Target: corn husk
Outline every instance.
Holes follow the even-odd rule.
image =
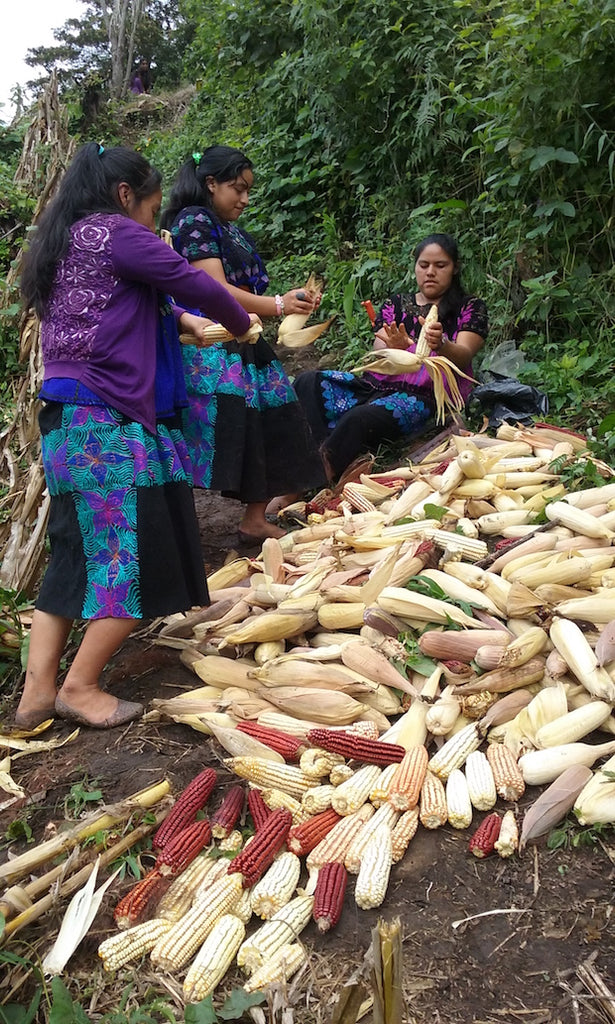
[[[342,692],[296,686],[277,686],[260,691],[265,699],[285,713],[297,718],[306,718],[325,725],[344,725],[355,721],[368,709],[365,704]]]
[[[565,770],[574,765],[583,765],[590,768],[599,758],[615,753],[615,741],[601,744],[591,744],[579,742],[574,742],[539,750],[528,751],[520,757],[518,763],[525,781],[529,785],[544,785],[552,782],[560,776]]]
[[[589,825],[602,823],[611,824],[615,821],[615,756],[611,756],[587,781],[574,803],[574,812],[580,825]]]
[[[538,798],[525,813],[520,834],[519,845],[520,853],[528,843],[547,834],[563,820],[573,807],[584,787],[592,776],[591,769],[583,765],[575,764],[564,771]]]

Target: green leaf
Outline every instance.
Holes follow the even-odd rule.
[[[263,992],[253,993],[247,993],[241,989],[234,989],[223,1005],[218,1014],[220,1020],[242,1020],[246,1012],[252,1007],[260,1004],[264,1002],[266,998]]]
[[[441,521],[448,512],[447,508],[435,504],[427,503],[424,506],[425,518]]]
[[[184,1018],[185,1024],[217,1024],[219,1019],[213,1007],[212,997],[210,996],[205,999],[197,1003],[187,1004],[185,1008],[185,1016]]]
[[[79,1003],[73,1002],[66,986],[60,977],[54,977],[51,982],[52,1005],[49,1014],[49,1024],[89,1024],[87,1015]]]

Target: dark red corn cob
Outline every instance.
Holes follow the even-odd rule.
[[[341,915],[347,883],[348,875],[343,862],[326,862],[319,871],[314,896],[313,917],[320,932],[325,932],[337,925]]]
[[[292,821],[291,812],[285,809],[279,809],[271,812],[268,819],[255,834],[248,844],[230,863],[228,869],[229,874],[237,872],[242,874],[244,888],[249,888],[253,886],[272,863],[277,853],[284,844],[289,832]]]
[[[305,740],[279,730],[260,725],[259,723],[251,720],[242,720],[236,725],[236,729],[256,739],[282,755],[286,761],[297,761],[306,748]]]
[[[206,768],[194,778],[179,796],[153,837],[152,844],[154,849],[162,849],[171,838],[194,820],[197,812],[205,806],[215,786],[217,777],[214,768]]]
[[[289,850],[300,856],[307,855],[328,833],[341,817],[331,807],[312,817],[308,820],[291,828],[289,834],[287,842]]]
[[[245,798],[245,791],[242,785],[238,784],[232,786],[228,791],[219,807],[211,818],[212,835],[216,838],[224,839],[231,833],[238,821],[242,812]]]
[[[483,820],[472,836],[469,842],[469,851],[478,858],[484,858],[493,852],[495,844],[499,836],[501,827],[502,820],[500,816],[497,812],[490,812]]]
[[[342,755],[343,757],[371,764],[386,766],[392,763],[399,763],[403,758],[406,752],[402,746],[364,738],[341,730],[335,731],[322,728],[316,728],[308,731],[308,739],[312,745]]]
[[[207,818],[192,823],[175,835],[166,843],[159,854],[155,865],[162,874],[176,876],[194,859],[201,850],[211,842],[212,836],[211,824]]]
[[[114,911],[114,920],[120,929],[128,929],[146,919],[151,905],[160,899],[170,884],[172,878],[165,878],[156,866],[134,885],[119,901]]]
[[[249,790],[247,799],[248,809],[253,821],[256,831],[260,830],[272,813],[265,803],[260,790],[256,788]]]

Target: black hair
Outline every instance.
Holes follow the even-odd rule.
[[[68,248],[71,225],[91,213],[102,212],[126,214],[119,200],[118,187],[120,183],[128,183],[138,201],[155,193],[161,186],[161,176],[143,156],[125,147],[104,148],[97,143],[87,143],[78,150],[65,173],[56,196],[48,205],[37,222],[33,240],[25,256],[21,282],[22,297],[26,306],[34,308],[39,316],[43,316],[51,293],[58,263]]]
[[[161,216],[161,227],[167,229],[171,227],[178,213],[187,206],[204,206],[213,210],[211,196],[207,184],[207,178],[212,177],[219,183],[236,180],[245,170],[252,170],[252,163],[240,149],[222,145],[216,145],[206,148],[202,154],[196,152],[181,166],[170,194],[168,203]]]
[[[414,252],[414,258],[415,264],[424,249],[429,245],[434,244],[442,248],[453,262],[454,266],[454,272],[450,287],[440,301],[438,305],[440,319],[453,313],[457,314],[466,298],[467,293],[461,281],[459,248],[457,242],[451,235],[443,233],[433,233],[422,239],[416,246]]]

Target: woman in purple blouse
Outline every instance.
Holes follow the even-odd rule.
[[[393,377],[370,372],[359,377],[342,371],[310,371],[297,376],[294,386],[322,455],[330,480],[338,478],[354,458],[385,441],[419,435],[434,412],[433,386],[426,369]],[[375,348],[389,347],[414,351],[425,316],[434,302],[438,308],[438,320],[426,328],[427,343],[434,354],[445,356],[467,375],[472,377],[472,359],[483,345],[488,333],[487,309],[483,300],[468,295],[461,284],[457,243],[450,235],[433,233],[418,244],[414,254],[417,291],[410,295],[397,294],[385,302],[374,322]],[[457,381],[462,395],[467,400],[473,384],[461,376]]]
[[[15,719],[19,725],[30,729],[53,715],[101,729],[129,722],[143,712],[142,704],[120,700],[99,687],[101,671],[139,620],[162,616],[207,603],[208,598],[192,491],[191,468],[180,427],[181,410],[186,403],[176,318],[182,318],[182,331],[193,326],[193,318],[165,302],[167,292],[186,304],[197,299],[238,338],[246,334],[252,319],[222,286],[205,273],[195,269],[155,235],[155,216],[161,205],[160,174],[140,155],[123,147],[106,148],[90,142],[81,148],[67,170],[56,197],[40,218],[22,275],[23,302],[40,316],[44,375],[40,421],[43,462],[51,502],[48,531],[52,551],[34,612],[24,690]],[[60,689],[56,689],[60,662],[74,619],[88,620],[84,637]]]

